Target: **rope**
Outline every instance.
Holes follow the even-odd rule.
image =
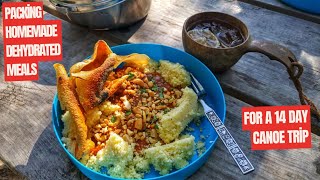
[[[313,114],[320,122],[320,112],[312,101],[304,94],[301,83],[299,79],[303,71],[303,67],[300,63],[296,62],[292,62],[293,67],[297,67],[298,69],[298,74],[295,75],[293,70],[292,72],[288,67],[288,72],[290,76],[290,78],[293,82],[299,94],[300,102],[303,105],[310,105],[312,115]]]

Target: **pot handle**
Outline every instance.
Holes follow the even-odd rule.
[[[301,83],[299,79],[303,72],[303,68],[302,64],[299,63],[295,56],[290,50],[283,46],[276,44],[272,42],[266,41],[253,40],[250,44],[248,50],[248,52],[257,52],[261,53],[265,55],[271,60],[275,60],[283,64],[287,69],[290,78],[294,84],[299,94],[300,101],[302,105],[306,105],[306,104],[310,105],[311,109],[311,113],[315,115],[320,122],[320,112],[311,100],[304,94]]]

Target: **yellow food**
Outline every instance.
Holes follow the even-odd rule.
[[[135,53],[125,56],[117,56],[117,62],[114,67],[116,68],[117,67],[123,62],[125,62],[125,66],[133,67],[135,68],[139,68],[143,69],[148,63],[150,58],[146,55],[144,54],[140,54]]]
[[[188,159],[191,158],[194,152],[194,139],[193,135],[188,137],[162,146],[154,147],[145,150],[145,156],[148,160],[155,168],[155,169],[159,171],[159,173],[163,175],[169,173],[173,168],[180,169],[187,165],[188,165]]]
[[[100,108],[97,107],[93,108],[94,109],[88,111],[85,116],[86,116],[86,124],[88,128],[89,129],[90,129],[96,125],[99,121],[101,117],[102,113],[99,109]]]
[[[196,149],[198,153],[199,156],[203,154],[205,152],[206,148],[205,147],[205,143],[201,141],[198,141],[196,144]]]
[[[164,142],[168,143],[177,138],[179,135],[192,120],[197,117],[202,116],[202,113],[199,112],[199,106],[197,102],[197,96],[193,90],[187,87],[183,89],[182,90],[183,94],[181,98],[181,99],[178,100],[178,106],[173,109],[166,114],[162,116],[158,124],[159,129],[158,130],[159,135]]]
[[[187,86],[191,84],[191,79],[188,72],[187,72],[181,64],[177,63],[172,63],[168,61],[164,60],[161,60],[160,63],[159,71],[166,81],[174,87],[179,87],[177,86],[183,87]]]
[[[144,173],[149,170],[149,163],[146,159],[139,156],[134,157],[133,150],[134,148],[125,141],[119,136],[115,133],[111,133],[110,137],[106,142],[106,146],[98,152],[96,156],[91,156],[86,165],[90,168],[99,172],[102,168],[106,168],[107,172],[112,176],[122,178],[142,178]]]
[[[121,137],[114,133],[111,133],[109,138],[106,142],[106,146],[98,152],[96,156],[91,156],[87,164],[86,165],[91,168],[97,171],[100,171],[100,168],[104,166],[108,169],[108,173],[113,176],[118,177],[122,177],[122,174],[124,174],[126,170],[126,166],[133,160],[133,148],[127,143],[129,142],[124,141]]]
[[[144,68],[144,72],[147,73],[152,73],[156,72],[159,68],[159,62],[155,61],[150,59],[148,65]]]
[[[67,112],[66,110],[65,114],[62,115],[62,120],[64,124],[64,128],[62,132],[63,137],[62,140],[65,144],[68,150],[73,154],[75,154],[76,143],[75,138],[76,140],[77,131],[71,117],[71,115],[68,110]]]

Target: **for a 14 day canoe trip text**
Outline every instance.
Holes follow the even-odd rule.
[[[302,105],[304,106],[277,106],[255,107],[246,107],[242,108],[242,124],[243,130],[250,131],[251,133],[251,140],[252,150],[282,149],[303,148],[311,148],[311,135],[310,128],[311,130],[310,113],[310,106]]]

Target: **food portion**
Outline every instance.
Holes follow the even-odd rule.
[[[181,98],[177,100],[177,106],[162,116],[158,123],[158,132],[161,139],[166,143],[168,143],[177,138],[179,135],[194,118],[201,116],[201,112],[203,112],[203,110],[199,108],[197,101],[197,96],[193,91],[193,90],[187,87],[183,89],[182,90],[182,94]]]
[[[62,119],[64,123],[63,136],[62,140],[69,151],[86,166],[96,171],[108,174],[114,177],[129,178],[141,178],[150,170],[151,164],[161,175],[166,174],[175,169],[179,169],[187,165],[195,150],[194,136],[188,135],[182,135],[183,131],[192,120],[203,116],[203,111],[197,101],[197,96],[189,86],[191,81],[189,74],[182,65],[162,60],[157,62],[142,54],[132,54],[125,56],[115,55],[104,41],[98,41],[93,54],[91,58],[73,65],[68,76],[62,64],[56,64],[58,95],[63,112]]]
[[[193,156],[193,152],[195,147],[194,142],[194,138],[193,136],[189,136],[180,140],[178,140],[172,143],[160,146],[149,148],[145,150],[145,156],[150,162],[159,173],[163,175],[168,173],[174,168],[178,169],[182,168],[187,165],[188,165],[188,161],[187,160],[191,158]]]
[[[82,158],[86,156],[91,148],[94,146],[94,143],[87,137],[88,129],[85,123],[86,120],[84,114],[79,105],[77,99],[74,89],[72,86],[71,80],[68,76],[64,67],[60,64],[55,64],[54,67],[56,71],[57,81],[57,85],[58,95],[62,109],[62,110],[66,110],[66,114],[63,116],[69,116],[66,117],[64,134],[68,139],[69,147],[76,157],[78,159],[82,160]]]

